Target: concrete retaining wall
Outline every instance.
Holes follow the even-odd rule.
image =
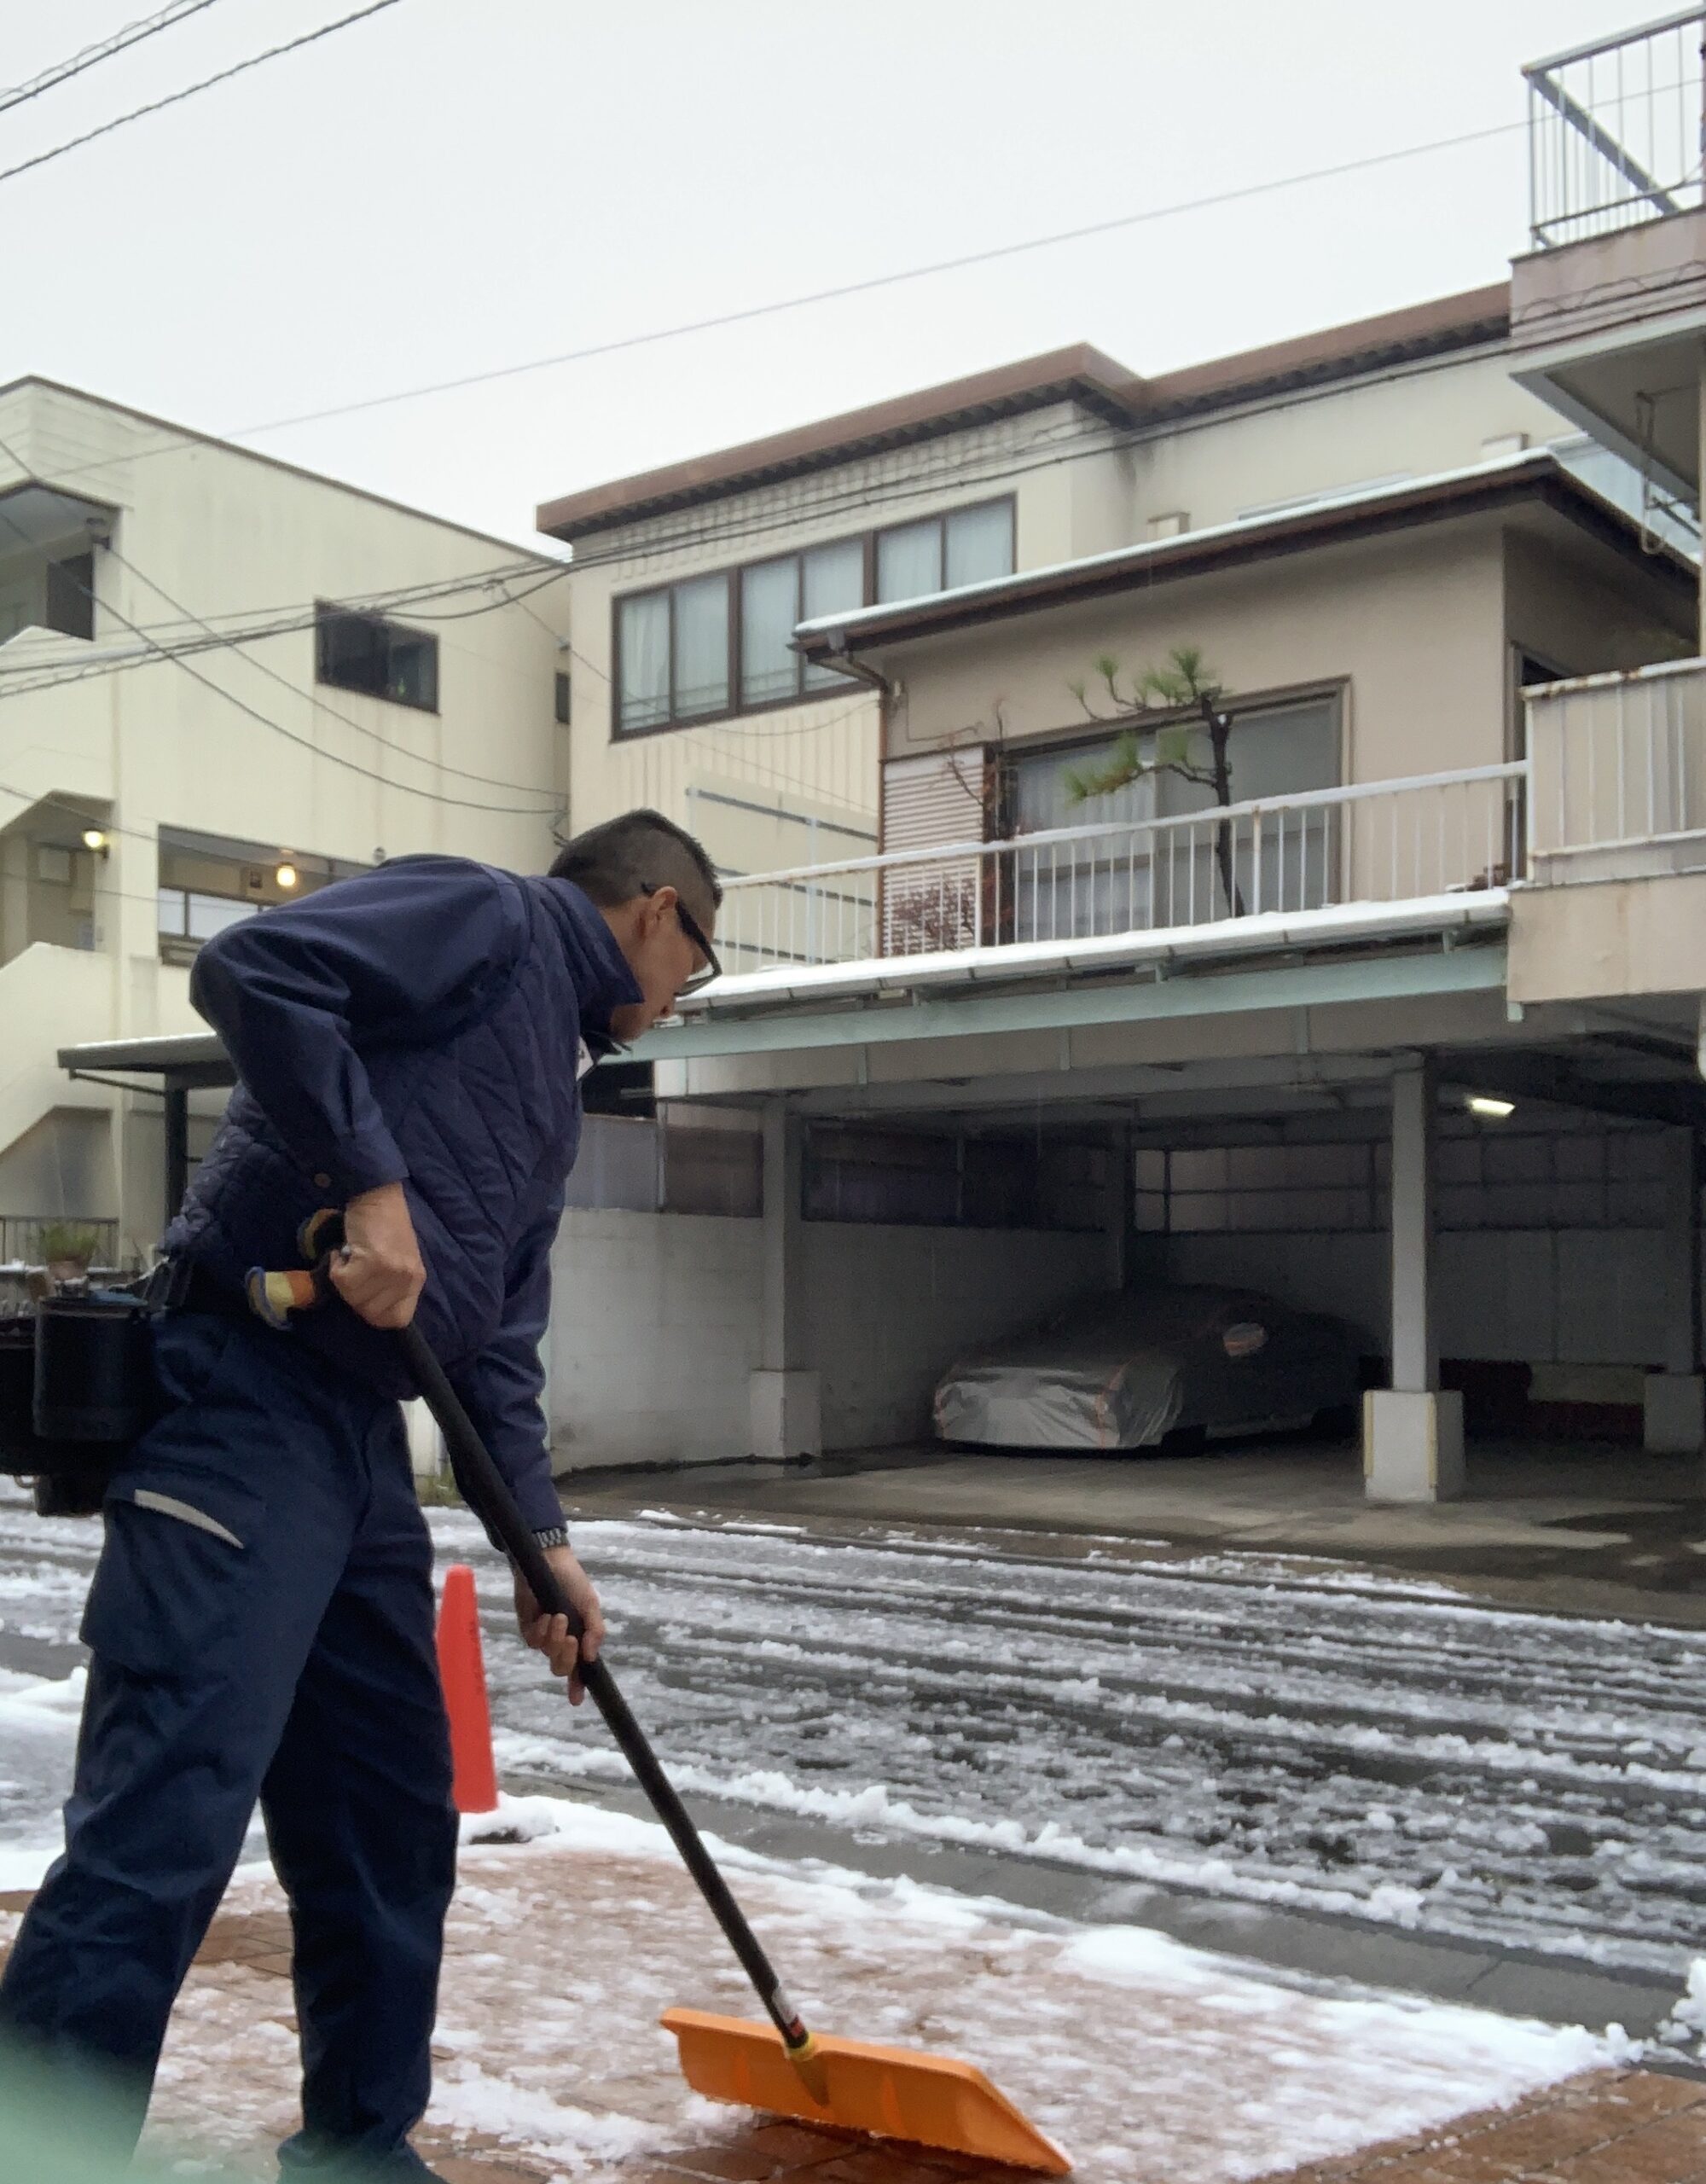
[[[557,1468],[734,1458],[750,1453],[748,1375],[759,1362],[762,1223],[756,1220],[572,1209],[566,1216],[554,1256],[555,1298],[549,1343],[549,1406]],[[880,1445],[928,1437],[930,1395],[943,1368],[966,1345],[1036,1323],[1066,1298],[1100,1285],[1104,1245],[1098,1235],[815,1223],[805,1224],[799,1275],[814,1302],[813,1362],[821,1368],[825,1443],[829,1449]]]

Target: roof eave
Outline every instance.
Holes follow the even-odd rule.
[[[1624,549],[1637,548],[1639,526],[1622,511],[1572,477],[1551,454],[1541,451],[1511,463],[1392,489],[1378,496],[1327,502],[1247,526],[1227,526],[906,603],[894,611],[867,610],[842,624],[807,625],[795,636],[795,647],[809,662],[820,663],[925,636],[1150,585],[1451,519],[1536,502],[1548,505]],[[1677,549],[1668,545],[1647,558],[1691,593],[1699,582],[1697,571]]]

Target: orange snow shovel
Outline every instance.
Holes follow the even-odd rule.
[[[976,2067],[964,2062],[809,2032],[602,1659],[582,1664],[581,1677],[759,1996],[769,2024],[683,2009],[667,2010],[661,2021],[677,2038],[681,2067],[692,2088],[706,2097],[857,2132],[907,2140],[1058,2175],[1071,2164]],[[397,1330],[396,1342],[450,1450],[456,1478],[472,1509],[497,1537],[543,1611],[565,1617],[577,1635],[582,1624],[490,1455],[416,1326]],[[254,1311],[273,1327],[334,1295],[327,1255],[309,1272],[250,1274],[247,1296]],[[304,1255],[341,1239],[335,1219],[319,1216],[304,1229]]]

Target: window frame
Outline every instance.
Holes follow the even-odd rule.
[[[796,569],[796,602],[803,600],[804,556],[821,549],[858,545],[862,554],[862,599],[855,613],[875,604],[878,541],[885,533],[932,520],[939,526],[941,565],[946,573],[947,522],[956,514],[1002,506],[1007,510],[1013,567],[1018,568],[1018,497],[1011,492],[908,517],[892,524],[838,534],[714,569],[688,571],[664,582],[613,594],[611,601],[610,741],[624,742],[706,726],[845,695],[844,683],[808,684],[803,659],[797,653],[793,692],[746,703],[741,697],[744,667],[742,639],[744,580],[747,572],[792,560]],[[682,716],[675,713],[676,590],[679,584],[722,576],[728,581],[729,704],[721,711]],[[661,720],[625,728],[621,720],[623,681],[622,637],[623,608],[630,602],[663,595],[668,600],[669,715]]]
[[[438,632],[397,622],[386,616],[326,599],[315,600],[315,686],[435,716],[441,713],[440,650]],[[432,671],[432,694],[430,701],[398,695],[388,688],[376,691],[334,679],[326,674],[325,642],[328,624],[334,619],[360,621],[386,634],[388,654],[391,638],[398,636],[431,647]]]

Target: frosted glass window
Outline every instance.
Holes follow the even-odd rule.
[[[185,897],[187,913],[185,929],[189,938],[199,940],[209,939],[231,925],[256,914],[258,905],[191,892]]]
[[[949,590],[1012,574],[1013,567],[1013,509],[1011,502],[1001,502],[954,512],[945,518],[945,585]]]
[[[811,620],[838,613],[856,611],[864,604],[865,543],[857,538],[808,550],[802,557],[802,620]],[[808,688],[846,685],[846,678],[833,669],[811,664],[805,668],[804,682]]]
[[[728,577],[721,574],[682,583],[674,590],[674,712],[676,717],[688,718],[728,710],[729,693],[728,632]]]
[[[884,603],[933,595],[942,589],[942,526],[939,520],[933,518],[916,523],[901,526],[878,534],[876,601]]]
[[[670,596],[664,591],[623,600],[619,606],[618,639],[620,682],[618,725],[626,731],[656,725],[670,716]]]
[[[798,685],[799,657],[791,649],[790,639],[798,614],[799,564],[794,556],[746,568],[741,576],[741,648],[740,693],[743,705],[762,705],[795,694]]]

